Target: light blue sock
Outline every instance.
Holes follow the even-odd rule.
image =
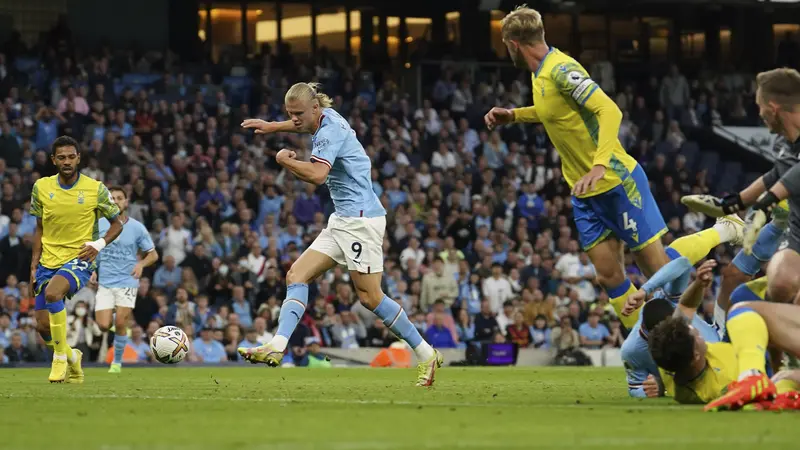
[[[304,313],[308,302],[308,285],[303,283],[296,283],[288,286],[286,297],[281,307],[278,322],[278,329],[276,334],[288,340],[291,336]]]
[[[114,341],[114,355],[113,364],[121,364],[124,352],[125,347],[128,341],[128,335],[116,335]]]
[[[406,313],[398,303],[386,296],[385,295],[380,304],[375,308],[374,312],[393,333],[408,343],[412,348],[416,349],[424,341],[419,332],[409,319]]]

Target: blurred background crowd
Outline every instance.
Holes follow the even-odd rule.
[[[388,211],[385,250],[384,292],[401,304],[429,342],[438,348],[463,348],[472,342],[511,342],[522,348],[554,349],[620,347],[626,334],[595,278],[595,269],[578,246],[568,187],[561,174],[559,159],[542,125],[513,125],[489,132],[481,119],[492,106],[514,107],[531,104],[529,73],[522,71],[483,70],[463,72],[445,62],[423,90],[421,104],[401,89],[393,73],[368,71],[342,65],[322,51],[313,59],[296,58],[286,46],[248,60],[225,54],[216,63],[188,66],[173,54],[75,47],[65,24],[59,24],[33,49],[14,37],[0,47],[0,293],[0,352],[3,362],[42,361],[49,357],[34,330],[33,301],[28,294],[31,242],[36,220],[28,213],[30,190],[36,179],[56,173],[49,159],[49,144],[64,133],[81,141],[83,174],[127,189],[130,216],[146,224],[162,259],[146,271],[139,290],[130,346],[140,361],[150,361],[147,336],[162,325],[179,325],[195,340],[190,361],[237,361],[236,346],[256,346],[271,339],[285,292],[284,273],[323,228],[333,207],[326,187],[306,185],[280,169],[273,157],[281,148],[291,148],[307,159],[310,138],[296,135],[256,136],[238,127],[245,117],[284,121],[283,94],[294,81],[319,81],[334,100],[334,108],[350,121],[372,161],[373,187]],[[669,230],[665,243],[710,224],[703,215],[688,212],[678,201],[684,193],[726,193],[749,176],[739,162],[722,162],[719,153],[703,151],[691,137],[694,130],[719,125],[757,125],[752,74],[701,70],[687,77],[677,65],[638,80],[616,79],[610,62],[598,61],[586,67],[625,114],[618,138],[645,169]],[[310,286],[309,307],[291,342],[292,356],[299,361],[326,348],[388,347],[395,339],[380,320],[358,303],[346,270],[335,269]],[[70,343],[100,361],[108,339],[93,322],[93,292],[85,288],[69,302]],[[641,274],[629,258],[626,272],[636,285],[644,282]],[[713,257],[727,261],[733,251],[720,246]],[[712,317],[712,291],[702,309],[706,318]]]

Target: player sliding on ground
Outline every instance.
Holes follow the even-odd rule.
[[[260,347],[237,349],[244,358],[254,363],[265,363],[272,366],[279,365],[290,337],[304,313],[308,300],[308,284],[337,265],[346,265],[355,286],[359,300],[379,317],[389,329],[412,347],[419,361],[417,386],[433,385],[436,370],[443,364],[442,356],[423,339],[399,304],[385,295],[381,288],[383,265],[383,245],[386,222],[384,209],[372,188],[371,179],[371,161],[346,119],[330,108],[331,98],[318,91],[318,85],[313,83],[299,83],[292,86],[285,95],[286,110],[291,119],[283,122],[267,122],[255,119],[244,120],[242,127],[254,130],[258,133],[293,132],[313,134],[310,162],[298,161],[294,151],[283,149],[275,156],[278,163],[301,180],[318,185],[327,182],[335,208],[326,227],[303,254],[292,265],[286,276],[287,294],[280,311],[278,330],[272,341]]]
[[[114,349],[114,357],[108,373],[121,373],[122,357],[128,340],[127,331],[127,324],[135,305],[139,284],[143,269],[158,261],[158,254],[148,231],[144,225],[136,220],[127,216],[128,199],[123,187],[114,186],[109,189],[113,199],[120,211],[120,220],[125,227],[117,239],[100,252],[98,259],[98,269],[93,278],[100,274],[95,304],[96,323],[104,331],[111,329],[112,315],[116,307]],[[110,223],[102,217],[99,222],[100,236],[106,236],[110,228]],[[143,258],[139,259],[139,251],[143,254]]]
[[[597,271],[597,279],[608,293],[615,310],[619,316],[628,296],[637,291],[624,272],[624,242],[634,253],[636,262],[646,276],[650,276],[672,259],[685,255],[695,264],[706,254],[698,255],[697,248],[719,245],[721,237],[715,232],[699,233],[679,239],[672,244],[673,251],[666,254],[660,239],[667,229],[664,220],[652,195],[644,171],[624,149],[618,139],[622,113],[612,99],[605,94],[576,60],[547,45],[541,15],[534,10],[521,5],[502,20],[502,37],[516,66],[532,72],[533,106],[513,109],[493,108],[485,116],[486,125],[491,129],[501,125],[524,122],[542,122],[561,159],[563,175],[572,189],[572,204],[580,241]],[[620,316],[627,329],[635,326],[639,311],[629,316]]]
[[[676,391],[675,398],[686,403],[707,403],[705,411],[736,410],[753,403],[752,408],[772,410],[787,409],[800,409],[800,398],[797,393],[798,385],[788,377],[775,381],[770,379],[771,366],[766,353],[768,346],[794,354],[800,354],[800,306],[765,302],[746,302],[735,304],[728,313],[727,330],[731,343],[707,343],[689,323],[702,299],[701,294],[692,299],[682,300],[674,316],[661,322],[649,333],[649,349],[654,360],[663,371],[666,388],[670,390],[669,380]]]
[[[31,271],[31,294],[35,296],[35,304],[37,327],[46,342],[52,341],[54,353],[49,382],[60,382],[83,383],[84,375],[81,366],[82,352],[70,348],[66,341],[67,323],[64,298],[73,295],[89,281],[95,269],[95,259],[100,251],[120,235],[123,226],[119,218],[119,211],[106,187],[101,183],[79,173],[80,158],[77,141],[69,137],[63,136],[56,139],[52,145],[51,158],[58,171],[57,175],[37,180],[32,188],[30,214],[38,219],[34,238]],[[99,238],[98,217],[105,217],[111,223],[104,238]]]

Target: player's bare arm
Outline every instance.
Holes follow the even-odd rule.
[[[679,303],[676,309],[675,315],[685,317],[690,320],[694,318],[697,310],[703,300],[705,290],[710,286],[713,281],[713,270],[717,264],[715,260],[707,260],[697,269],[696,278],[695,280],[682,295]]]
[[[43,226],[41,218],[37,218],[37,223],[33,239],[32,248],[31,270],[30,275],[29,290],[30,298],[33,298],[35,293],[35,277],[36,269],[39,264],[42,252],[42,242]]]
[[[598,182],[602,180],[610,163],[614,147],[617,142],[622,119],[622,112],[613,100],[606,95],[601,89],[597,88],[590,98],[586,102],[583,107],[594,113],[597,118],[599,128],[598,137],[598,146],[594,156],[592,169],[577,182],[573,188],[573,195],[580,196],[595,190]]]
[[[145,254],[144,258],[141,259],[135,266],[131,274],[134,278],[139,279],[141,278],[144,268],[148,267],[156,263],[159,258],[159,253],[154,249]]]
[[[330,168],[326,164],[301,161],[296,159],[297,153],[287,149],[283,149],[276,155],[276,160],[280,165],[288,170],[294,175],[303,181],[317,185],[321,185],[326,181]]]
[[[284,132],[299,133],[303,131],[297,128],[291,120],[289,120],[278,122],[270,122],[258,119],[246,119],[241,123],[241,127],[247,129],[253,129],[256,134],[270,134]]]
[[[110,226],[105,236],[95,241],[85,243],[82,248],[78,256],[78,259],[89,262],[93,262],[101,250],[116,239],[122,231],[123,225],[119,216],[109,219]]]

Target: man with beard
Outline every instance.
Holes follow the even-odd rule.
[[[684,255],[694,264],[704,256],[697,249],[717,246],[720,242],[734,240],[737,218],[732,217],[710,229],[675,241],[667,252],[660,241],[667,227],[650,190],[646,175],[635,159],[626,153],[618,138],[622,114],[616,105],[590,77],[588,73],[577,61],[547,44],[541,13],[522,5],[507,15],[502,22],[502,37],[516,66],[532,72],[533,106],[511,109],[494,107],[484,116],[487,127],[523,122],[542,123],[561,159],[563,175],[572,190],[572,203],[581,246],[597,269],[597,279],[608,293],[615,311],[628,329],[638,321],[639,311],[629,316],[620,316],[625,300],[637,290],[625,275],[623,255],[625,244],[633,251],[638,265],[648,277],[672,260]]]

